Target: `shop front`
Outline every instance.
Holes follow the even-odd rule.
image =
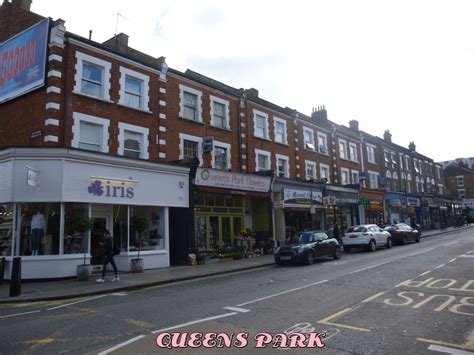
[[[0,203],[8,218],[3,220],[0,229],[0,251],[9,260],[16,256],[22,257],[22,278],[27,279],[68,277],[76,275],[76,266],[83,263],[95,265],[98,270],[103,260],[103,237],[105,229],[109,230],[121,252],[115,258],[119,271],[130,271],[130,259],[136,258],[139,251],[146,269],[170,266],[169,256],[170,231],[169,212],[170,208],[181,210],[185,216],[188,205],[188,168],[115,157],[76,150],[41,148],[6,149],[0,153],[0,180],[5,181],[0,191]],[[138,234],[133,221],[137,216],[147,220],[148,229]],[[92,228],[84,232],[78,226],[84,218],[92,221]]]
[[[252,241],[251,247],[256,247],[271,238],[271,212],[270,189],[271,177],[236,173],[213,169],[197,168],[195,181],[196,189],[194,198],[195,244],[200,254],[209,258],[220,255],[229,254],[236,246],[242,246],[242,237],[249,237]]]
[[[359,207],[360,217],[361,223],[373,224],[377,224],[381,221],[385,221],[384,210],[384,193],[379,191],[369,189],[361,188],[359,195]]]
[[[392,192],[388,192],[384,194],[385,210],[385,218],[384,220],[387,224],[404,223],[410,220],[409,211],[410,209],[412,213],[414,213],[413,206],[413,201],[410,202],[410,206],[408,206],[407,198],[405,193]]]
[[[335,224],[338,224],[340,230],[344,231],[351,226],[360,224],[359,211],[358,212],[359,198],[359,190],[346,187],[335,186],[327,185],[325,191],[325,196],[323,199],[323,203],[325,207],[326,230],[330,232],[331,234]]]
[[[324,210],[322,202],[322,194],[324,183],[312,181],[299,181],[280,178],[276,178],[273,187],[273,210],[275,229],[275,240],[280,243],[284,241],[288,242],[301,231],[311,229],[324,229]]]

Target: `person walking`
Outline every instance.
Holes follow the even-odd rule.
[[[117,274],[117,268],[114,259],[114,242],[112,237],[109,231],[106,229],[104,233],[104,235],[105,239],[103,244],[104,248],[104,260],[102,273],[102,277],[96,280],[97,282],[102,283],[106,281],[105,276],[108,263],[110,263],[112,266],[114,270],[115,275],[112,281],[118,281],[119,279],[118,275]]]
[[[338,244],[343,244],[341,243],[340,234],[340,230],[337,223],[334,226],[332,234],[333,238],[334,238],[340,243]]]

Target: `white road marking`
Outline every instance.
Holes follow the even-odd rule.
[[[39,302],[38,302],[23,303],[19,304],[12,306],[16,308],[22,307],[25,307],[35,305],[33,306],[40,305],[46,303],[41,301]]]
[[[459,255],[459,257],[474,257],[474,255]]]
[[[388,262],[384,262],[386,263],[382,263],[374,265],[364,268],[353,271],[348,274],[351,274],[356,273],[370,269],[376,267],[383,265],[387,263],[390,263]]]
[[[440,352],[443,352],[448,354],[459,355],[463,355],[474,354],[473,352],[469,352],[461,350],[455,349],[437,345],[431,345],[428,347],[428,351],[429,350]]]
[[[418,276],[423,276],[427,274],[431,273],[431,271],[427,271],[423,273]]]
[[[456,242],[447,243],[449,244],[444,244],[444,246],[449,246],[457,243],[460,241],[454,241]]]
[[[12,314],[4,316],[0,316],[0,319],[5,318],[7,318],[17,316],[29,314],[38,313],[41,311],[39,310],[34,310],[36,311],[32,311],[20,313]]]
[[[448,262],[451,263],[455,261],[457,259],[455,258],[452,259]]]
[[[50,311],[53,310],[70,306],[76,304],[85,302],[96,299],[101,298],[107,296],[106,294],[102,295],[101,295],[89,298],[74,302],[62,305],[55,307],[49,308],[46,310]]]
[[[471,254],[472,252],[473,251],[470,251],[466,252],[466,254]]]
[[[437,269],[441,268],[445,266],[445,264],[442,264],[434,268]]]
[[[241,313],[245,313],[250,311],[250,310],[242,308],[227,306],[228,307],[223,307],[223,309],[224,309],[237,312]]]
[[[127,296],[128,294],[129,293],[120,292],[116,292],[118,293],[113,293],[110,295],[117,296]]]
[[[325,280],[310,284],[300,287],[288,290],[278,293],[264,297],[254,300],[239,304],[236,306],[239,307],[244,306],[249,304],[258,302],[264,300],[281,295],[292,292],[296,291],[310,287],[327,282],[329,280]]]
[[[429,248],[431,249],[424,250],[416,253],[410,254],[410,256],[413,256],[421,254],[435,249],[437,248]]]
[[[113,347],[98,353],[98,355],[105,355],[111,352],[123,347],[140,339],[144,337],[145,337],[145,335],[141,335],[136,337],[135,337],[117,345]]]
[[[166,331],[184,327],[186,326],[204,322],[217,319],[234,315],[239,314],[236,312],[230,312],[232,313],[228,313],[216,316],[200,319],[185,323],[157,330],[152,332],[152,334],[160,333]]]

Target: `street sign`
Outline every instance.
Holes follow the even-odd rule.
[[[203,152],[211,152],[213,149],[213,137],[203,137],[202,148],[203,146]]]
[[[311,206],[310,211],[311,214],[316,214],[316,206]]]

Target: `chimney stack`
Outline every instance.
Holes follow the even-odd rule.
[[[32,0],[12,0],[12,4],[15,6],[27,11],[30,11]]]
[[[413,141],[409,143],[409,151],[412,152],[416,152],[416,146]]]
[[[360,131],[359,130],[359,122],[356,120],[351,120],[350,122],[349,120],[349,125],[350,129],[356,132]]]
[[[257,99],[259,97],[259,93],[257,89],[253,88],[249,88],[251,89],[246,89],[245,92],[247,98],[252,98]]]
[[[313,109],[311,116],[314,119],[321,121],[326,121],[328,120],[327,116],[327,112],[324,105],[323,106],[319,106]]]
[[[383,135],[385,141],[391,143],[392,141],[391,139],[392,135],[391,135],[389,130],[385,130],[384,135],[384,137]]]

